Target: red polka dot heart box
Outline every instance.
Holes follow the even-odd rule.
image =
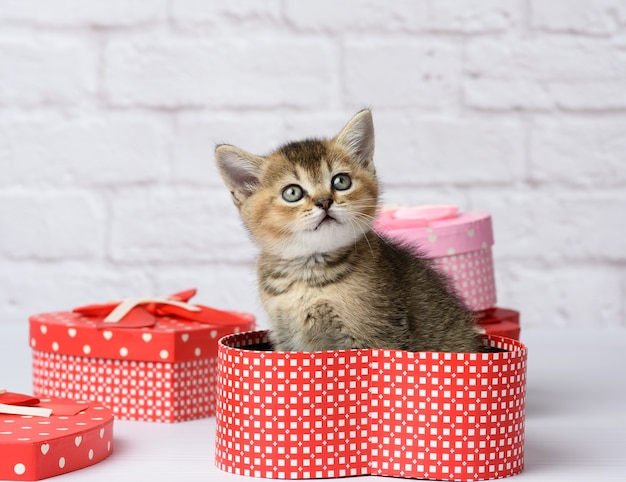
[[[146,299],[134,299],[100,305],[91,305],[64,312],[46,313],[30,317],[30,343],[33,350],[33,389],[36,396],[59,397],[96,402],[109,407],[117,418],[144,421],[175,422],[210,416],[215,413],[215,383],[217,368],[217,342],[222,336],[254,329],[256,319],[250,314],[220,311],[201,305],[192,305],[187,302],[196,290],[188,290],[166,298]]]
[[[503,350],[486,353],[416,353],[377,349],[313,352],[284,352],[262,351],[268,340],[268,332],[252,332],[225,337],[219,344],[218,398],[216,420],[216,466],[227,472],[256,477],[297,479],[373,475],[423,479],[468,481],[501,478],[522,472],[524,462],[525,389],[527,348],[518,341],[496,336],[485,336],[485,344]]]
[[[56,399],[38,399],[31,397],[26,401],[22,399],[16,405],[3,399],[8,395],[10,398],[25,397],[16,394],[6,393],[0,396],[0,480],[38,480],[77,470],[98,463],[110,455],[113,449],[113,415],[110,410],[97,404]]]
[[[449,275],[468,308],[474,311],[485,310],[496,306],[496,292],[493,261],[491,248],[494,243],[491,219],[489,214],[481,212],[460,212],[456,206],[420,206],[414,207],[384,208],[379,214],[375,223],[377,231],[385,236],[401,241],[420,250],[427,257],[433,260],[434,266]]]

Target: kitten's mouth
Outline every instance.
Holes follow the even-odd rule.
[[[328,214],[326,214],[324,218],[320,221],[314,229],[315,230],[319,229],[321,226],[330,224],[334,222],[338,222],[337,220]]]

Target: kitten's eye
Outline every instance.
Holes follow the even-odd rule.
[[[338,174],[333,177],[332,181],[332,185],[333,189],[340,191],[346,190],[350,188],[352,184],[351,178],[346,174]]]
[[[304,192],[302,188],[297,185],[293,184],[286,187],[282,192],[282,197],[285,201],[290,202],[296,202],[303,198]]]

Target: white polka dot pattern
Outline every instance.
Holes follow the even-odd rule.
[[[479,311],[493,308],[497,303],[492,252],[489,247],[475,251],[438,257],[432,259],[434,267],[447,274],[470,310]]]
[[[508,350],[503,353],[467,354],[417,353],[383,350],[355,350],[306,353],[298,352],[269,352],[246,350],[240,347],[267,341],[267,331],[228,336],[220,341],[219,354],[217,410],[216,465],[224,471],[249,476],[292,479],[341,477],[367,474],[442,480],[481,480],[499,478],[519,473],[523,468],[526,347],[517,341],[499,337],[486,337],[486,343]]]
[[[120,419],[162,422],[177,422],[210,416],[215,413],[215,386],[217,363],[217,357],[206,357],[184,362],[149,362],[81,357],[33,350],[33,391],[36,396],[61,397],[100,403],[111,408],[115,416]]]
[[[0,480],[37,480],[73,471],[96,463],[111,455],[113,448],[113,413],[104,407],[90,404],[85,410],[73,416],[63,416],[37,417],[0,414]]]
[[[232,313],[241,318],[241,325],[211,325],[184,320],[173,317],[158,317],[154,327],[137,329],[112,326],[105,329],[99,328],[100,319],[66,311],[34,315],[30,317],[30,344],[33,351],[33,387],[35,395],[61,397],[98,402],[110,407],[118,418],[133,420],[176,422],[209,416],[215,414],[215,382],[217,363],[217,341],[224,335],[252,329],[255,325],[254,315],[242,313]]]
[[[113,326],[102,330],[99,325],[103,319],[84,316],[75,312],[62,311],[34,315],[29,318],[31,347],[40,351],[55,352],[71,355],[148,361],[165,361],[170,362],[194,360],[199,350],[207,356],[217,356],[217,340],[225,335],[251,330],[255,325],[254,316],[244,313],[231,313],[241,318],[241,325],[211,325],[179,319],[174,317],[158,317],[155,325],[149,328],[128,328]]]
[[[396,209],[382,209],[376,221],[376,229],[385,236],[402,242],[419,250],[426,257],[432,260],[435,267],[449,275],[457,291],[471,311],[480,311],[490,309],[496,305],[496,291],[493,262],[491,248],[494,243],[491,218],[489,214],[481,212],[459,212],[454,208],[441,218],[403,219],[400,225],[393,219]],[[408,208],[419,211],[422,207]]]

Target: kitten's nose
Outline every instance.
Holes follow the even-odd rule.
[[[333,200],[329,198],[320,198],[315,201],[315,205],[325,210],[326,212],[329,209],[333,202]]]

